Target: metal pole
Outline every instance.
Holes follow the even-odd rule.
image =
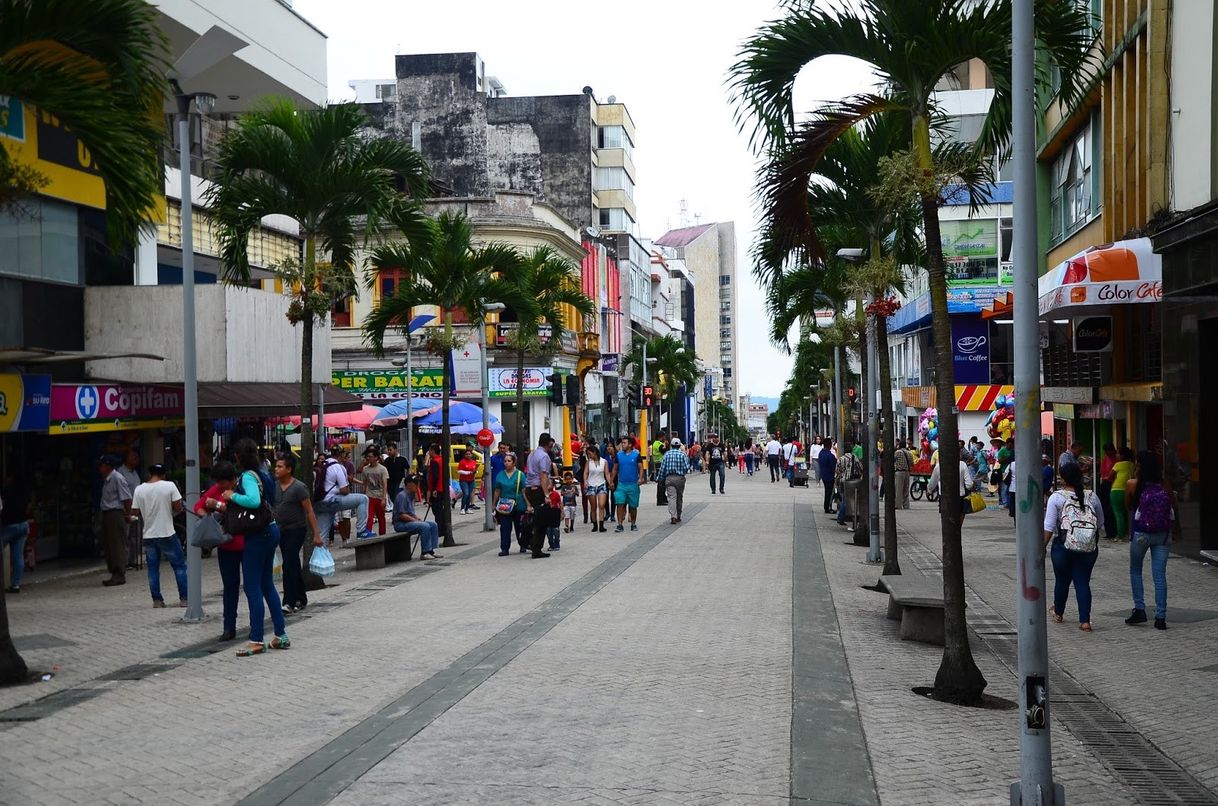
[[[178,108],[181,228],[182,255],[184,416],[185,440],[185,495],[188,592],[188,605],[180,620],[187,622],[200,622],[206,617],[202,606],[201,549],[190,541],[198,521],[193,508],[200,494],[199,441],[194,265],[193,256],[191,176],[190,113],[191,97],[179,93],[176,97]]]
[[[1012,805],[1062,806],[1065,802],[1064,789],[1053,782],[1049,703],[1045,557],[1043,538],[1043,509],[1039,461],[1040,364],[1038,330],[1036,180],[1034,62],[1034,0],[1014,0],[1012,34],[1013,163],[1016,217],[1013,238],[1014,276],[1014,380],[1019,393],[1016,410],[1016,472],[1013,494],[1017,495],[1016,533],[1017,545],[1018,658],[1020,754],[1020,779],[1010,786],[1010,801]]]
[[[317,433],[320,446],[320,451],[324,456],[326,448],[325,419],[325,389],[328,384],[319,384],[319,415]]]
[[[478,326],[480,355],[482,422],[483,430],[489,430],[490,426],[489,417],[489,391],[486,334],[486,326],[484,322]],[[488,532],[494,529],[492,518],[491,497],[488,481],[489,465],[489,447],[483,449],[484,454],[483,475],[483,483],[484,497],[483,504],[484,518],[483,531]]]
[[[411,363],[412,344],[413,338],[411,334],[406,333],[406,356],[405,365],[407,377],[406,382],[407,410],[406,427],[406,454],[411,475],[415,474],[415,459],[413,447],[413,397],[412,393],[413,377]]]
[[[839,445],[843,443],[846,430],[842,407],[843,402],[842,393],[842,365],[843,353],[842,348],[839,344],[835,349],[834,407],[834,418],[837,430],[835,440]],[[841,451],[839,446],[839,457]]]
[[[879,507],[880,455],[878,448],[879,436],[879,399],[878,394],[883,392],[879,388],[878,356],[876,340],[876,327],[875,316],[867,317],[868,375],[866,382],[866,400],[868,419],[866,450],[866,455],[869,460],[869,548],[867,557],[868,561],[878,563],[883,561],[881,545]]]

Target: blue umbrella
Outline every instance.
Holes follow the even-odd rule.
[[[414,417],[418,417],[420,413],[434,408],[437,404],[435,400],[422,398],[413,398],[408,401],[403,400],[391,403],[383,407],[372,423],[374,427],[394,427]]]
[[[453,434],[472,435],[481,430],[483,421],[483,411],[481,407],[469,403],[459,402],[450,402],[449,409],[450,430]],[[442,427],[443,405],[431,405],[428,410],[420,414],[416,413],[415,420],[421,431],[429,433],[439,433]],[[490,430],[495,433],[503,433],[503,428],[498,418],[493,416],[489,416]]]

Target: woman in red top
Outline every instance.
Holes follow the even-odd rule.
[[[218,640],[225,642],[235,640],[236,616],[241,587],[241,571],[245,538],[240,535],[234,535],[231,539],[218,547],[217,556],[223,587],[223,633]],[[194,507],[195,513],[201,517],[208,516],[212,512],[223,513],[227,506],[222,494],[234,488],[237,478],[236,468],[231,462],[223,461],[213,466],[211,475],[214,483],[203,494]]]
[[[461,491],[461,514],[467,514],[473,507],[472,501],[477,463],[473,457],[472,451],[466,450],[458,465],[458,479]]]

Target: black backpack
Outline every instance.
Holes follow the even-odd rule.
[[[327,492],[325,488],[327,471],[330,466],[337,464],[337,460],[329,459],[315,472],[313,480],[312,501],[315,503],[322,503],[327,497]]]

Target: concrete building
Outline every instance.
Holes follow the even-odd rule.
[[[698,225],[669,231],[654,242],[665,256],[683,261],[692,278],[694,347],[698,358],[719,380],[712,393],[722,397],[734,409],[738,406],[737,353],[739,320],[735,229],[733,221]]]

